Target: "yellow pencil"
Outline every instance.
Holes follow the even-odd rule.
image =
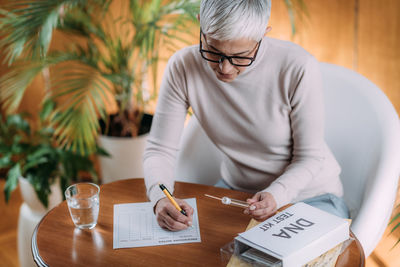
[[[159,184],[160,189],[161,189],[170,201],[176,208],[176,209],[184,215],[187,216],[186,212],[179,206],[168,190],[163,184]]]

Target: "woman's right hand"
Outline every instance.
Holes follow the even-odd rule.
[[[156,204],[155,209],[155,213],[158,224],[163,228],[172,231],[178,231],[183,230],[192,225],[193,215],[193,209],[186,201],[179,199],[175,198],[176,201],[181,208],[186,212],[187,216],[184,215],[176,209],[174,205],[166,197],[159,200]]]
[[[253,218],[258,221],[263,221],[275,214],[277,210],[277,204],[272,194],[268,192],[258,192],[251,198],[246,200],[249,205],[249,207],[244,210],[244,213],[249,215]]]

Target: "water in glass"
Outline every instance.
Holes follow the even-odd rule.
[[[70,186],[66,191],[66,197],[70,213],[72,220],[76,226],[81,229],[91,229],[96,226],[99,212],[99,195],[98,193],[99,189],[97,185],[88,183],[81,183]]]

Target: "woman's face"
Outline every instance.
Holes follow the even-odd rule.
[[[207,37],[203,39],[203,49],[218,53],[221,53],[227,56],[232,56],[253,57],[257,51],[258,45],[257,41],[242,38],[242,39],[233,40],[227,41],[221,41],[211,38]],[[216,63],[207,61],[209,65],[212,69],[218,79],[224,82],[231,82],[241,73],[245,71],[247,67],[241,67],[233,65],[226,58],[222,63]]]

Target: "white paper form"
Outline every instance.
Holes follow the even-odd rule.
[[[123,248],[138,247],[162,245],[186,243],[201,242],[200,232],[198,220],[196,198],[184,199],[194,210],[192,226],[182,231],[174,232],[162,229],[158,224],[156,220],[151,202],[138,203],[118,204],[114,205],[113,245],[113,249]]]

